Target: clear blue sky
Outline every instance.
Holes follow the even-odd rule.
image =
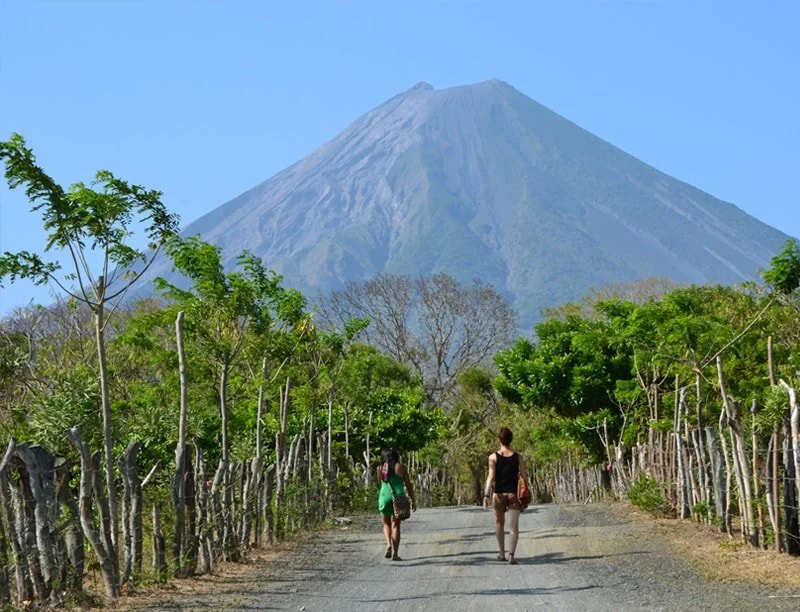
[[[800,236],[800,119],[800,1],[796,0],[627,0],[317,0],[248,1],[240,0],[0,0],[0,139],[21,132],[45,168],[60,182],[89,181],[97,169],[110,169],[122,178],[164,191],[164,202],[188,223],[316,149],[362,113],[423,79],[437,88],[499,78],[576,123],[657,168],[725,200],[793,236]],[[22,193],[9,192],[4,181],[0,187],[0,251],[40,250],[45,240],[39,217],[32,215]],[[30,300],[47,301],[47,293],[23,282],[0,289],[0,315]]]

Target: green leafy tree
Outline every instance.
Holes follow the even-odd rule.
[[[305,301],[299,293],[283,289],[280,284],[281,277],[266,269],[260,259],[245,251],[238,257],[238,269],[225,273],[220,247],[202,241],[198,236],[185,239],[176,238],[167,245],[167,251],[173,261],[175,269],[189,279],[192,285],[190,289],[183,289],[160,278],[156,280],[156,285],[166,297],[174,301],[174,309],[185,311],[187,337],[197,344],[199,355],[203,355],[213,364],[217,374],[222,459],[226,464],[229,460],[229,383],[233,372],[244,354],[249,333],[262,336],[261,352],[266,354],[270,349],[263,336],[278,323],[296,324],[301,320]]]
[[[779,293],[785,295],[789,295],[796,291],[800,285],[800,244],[795,240],[789,240],[785,245],[783,251],[772,259],[770,268],[764,272],[764,279]]]
[[[25,251],[0,255],[0,280],[26,278],[37,284],[52,283],[73,298],[88,305],[93,314],[98,357],[105,460],[106,483],[112,526],[112,544],[116,548],[118,544],[117,504],[112,452],[111,411],[105,347],[105,334],[109,307],[122,297],[138,277],[137,271],[147,268],[155,257],[161,245],[178,230],[178,218],[169,212],[161,201],[161,192],[130,184],[106,170],[99,171],[90,186],[78,181],[67,190],[54,181],[36,162],[36,157],[20,135],[14,133],[8,141],[0,142],[0,157],[5,165],[5,176],[11,188],[23,188],[34,212],[40,213],[47,236],[45,251],[64,250],[68,254],[69,274],[61,277],[62,264],[57,261],[47,261],[38,254]],[[147,247],[141,250],[132,245],[132,236],[136,227],[141,227],[148,239]],[[99,260],[99,267],[92,267],[96,256]]]
[[[573,417],[610,406],[616,381],[630,375],[630,363],[627,355],[616,348],[610,339],[607,326],[601,321],[591,321],[571,314],[563,319],[543,321],[536,326],[537,343],[522,338],[513,346],[497,354],[495,358],[499,373],[494,385],[503,398],[531,409],[554,408],[559,415]]]

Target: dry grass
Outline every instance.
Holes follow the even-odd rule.
[[[739,535],[733,537],[716,531],[713,527],[686,520],[655,518],[626,503],[619,503],[619,511],[630,520],[650,526],[653,536],[662,540],[668,551],[687,560],[700,574],[709,579],[739,581],[775,587],[800,585],[800,558],[777,553],[773,550],[754,549],[743,543]]]
[[[184,579],[171,579],[167,584],[155,584],[123,590],[122,597],[106,606],[109,609],[127,611],[138,610],[144,607],[156,605],[167,597],[173,601],[182,597],[189,599],[196,599],[204,594],[213,592],[218,585],[240,582],[252,574],[255,568],[262,567],[290,555],[306,538],[300,537],[288,542],[282,542],[267,549],[252,551],[246,563],[219,563],[213,574]]]

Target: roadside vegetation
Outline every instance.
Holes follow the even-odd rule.
[[[795,474],[800,470],[800,412],[795,397],[800,361],[800,246],[791,241],[764,272],[763,282],[731,287],[677,287],[659,279],[600,289],[581,303],[550,309],[527,337],[518,337],[515,315],[503,295],[481,282],[462,283],[443,273],[420,278],[386,275],[347,286],[312,303],[250,252],[243,252],[232,270],[225,267],[219,247],[177,233],[178,219],[161,203],[161,194],[99,171],[93,183],[61,187],[41,169],[21,136],[0,144],[8,185],[24,190],[50,239],[44,253],[4,253],[0,258],[0,283],[24,278],[53,286],[59,295],[51,305],[19,308],[0,321],[0,418],[6,451],[0,463],[0,604],[70,604],[98,596],[87,588],[86,573],[96,567],[105,599],[140,584],[213,572],[221,561],[244,561],[252,549],[269,547],[297,532],[349,512],[372,511],[377,496],[373,469],[382,447],[394,446],[412,471],[422,506],[480,502],[486,461],[501,423],[515,431],[515,445],[533,467],[532,484],[539,502],[576,502],[625,497],[644,511],[706,524],[748,547],[800,555]],[[169,257],[184,282],[156,279],[151,298],[128,303],[125,293],[160,252]],[[135,247],[137,231],[147,236],[146,248]]]

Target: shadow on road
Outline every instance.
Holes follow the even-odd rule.
[[[553,553],[546,553],[518,559],[519,565],[538,565],[551,564],[568,563],[576,561],[605,559],[618,556],[627,556],[643,554],[650,554],[650,551],[631,551],[624,553],[578,556],[565,556],[561,553],[557,552]]]
[[[487,564],[496,565],[505,563],[496,559],[496,552],[491,550],[472,551],[408,558],[399,563],[398,567],[445,564],[455,566],[474,566]],[[561,553],[548,553],[518,558],[518,565],[537,565],[570,563],[580,561],[607,559],[616,556],[626,556],[642,554],[651,554],[647,551],[633,551],[626,553],[577,556],[566,556]]]
[[[468,506],[461,506],[439,507],[433,509],[438,512],[453,512],[457,513],[470,512],[486,512],[488,516],[492,512],[491,508],[485,511],[482,505],[472,505]],[[525,516],[539,512],[541,508],[535,507],[529,507],[524,510],[521,516],[524,518]]]
[[[599,587],[592,585],[575,587],[539,588],[535,587],[527,588],[513,588],[479,589],[464,591],[452,591],[430,592],[424,594],[387,598],[361,599],[354,599],[353,602],[364,603],[384,603],[401,601],[428,600],[440,597],[451,599],[458,596],[485,596],[489,597],[508,596],[528,596],[556,594],[571,592],[587,591]]]

